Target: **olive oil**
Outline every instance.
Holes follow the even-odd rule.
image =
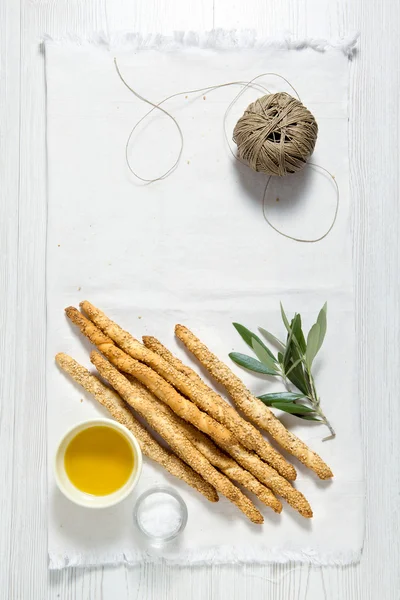
[[[134,464],[134,458],[132,449],[126,438],[114,428],[106,426],[93,426],[79,432],[69,443],[66,450],[64,460],[66,473],[72,484],[81,491],[96,496],[102,496],[111,494],[121,488],[128,480],[133,470]]]

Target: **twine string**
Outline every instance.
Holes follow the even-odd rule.
[[[332,230],[336,222],[339,208],[339,187],[335,177],[325,168],[312,162],[307,162],[305,167],[312,167],[317,168],[323,171],[331,178],[334,185],[336,198],[333,218],[327,230],[320,236],[316,238],[306,239],[308,238],[302,238],[290,235],[281,230],[274,225],[267,214],[266,205],[267,207],[267,192],[272,176],[268,177],[264,190],[262,204],[263,216],[268,225],[275,231],[282,236],[297,242],[306,243],[315,243],[320,241],[327,237]]]
[[[293,85],[283,76],[277,73],[271,72],[262,73],[247,82],[243,81],[234,81],[175,93],[168,96],[156,104],[131,87],[122,74],[116,58],[114,56],[114,65],[118,76],[126,88],[138,99],[151,107],[133,126],[128,136],[125,147],[125,159],[130,172],[138,179],[144,183],[149,184],[165,179],[178,167],[183,153],[184,145],[184,135],[177,119],[161,105],[172,99],[184,95],[207,93],[220,89],[233,86],[242,87],[229,104],[223,115],[223,132],[228,148],[234,159],[248,166],[248,161],[242,159],[232,148],[227,130],[227,120],[231,111],[237,102],[247,89],[254,89],[265,94],[272,93],[263,85],[256,81],[260,79],[269,76],[277,77],[286,83],[294,93],[300,102],[300,97]],[[149,179],[142,176],[136,172],[131,163],[129,155],[129,150],[133,135],[141,123],[155,110],[159,110],[171,120],[177,129],[179,140],[179,148],[176,158],[171,166],[159,176]],[[306,243],[314,243],[323,240],[331,231],[335,225],[339,208],[339,188],[335,177],[326,168],[307,161],[306,166],[313,166],[322,170],[332,178],[336,191],[336,202],[333,220],[325,233],[317,238],[313,239],[306,239],[290,235],[278,229],[271,221],[267,214],[266,207],[266,198],[271,176],[268,177],[264,190],[262,200],[262,211],[264,219],[271,228],[280,235],[297,242]]]

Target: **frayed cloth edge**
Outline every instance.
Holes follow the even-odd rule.
[[[72,34],[59,38],[54,38],[46,35],[42,40],[45,46],[56,44],[71,44],[77,46],[93,45],[109,50],[128,50],[139,51],[149,49],[164,51],[175,51],[193,47],[204,49],[228,50],[255,49],[260,50],[270,48],[293,50],[303,50],[308,48],[321,53],[336,49],[351,58],[355,51],[359,34],[354,33],[336,40],[329,40],[309,37],[303,38],[296,38],[289,34],[274,38],[264,38],[260,36],[253,30],[230,30],[216,29],[210,31],[202,32],[186,31],[176,31],[172,36],[166,36],[159,34],[143,34],[132,32],[124,32],[111,34],[97,33],[85,38]]]
[[[256,552],[252,549],[225,547],[204,550],[192,550],[175,557],[163,557],[143,551],[126,550],[116,554],[77,554],[73,556],[66,554],[49,552],[49,569],[56,570],[72,567],[93,567],[105,565],[112,566],[122,565],[135,566],[146,564],[177,566],[183,567],[187,566],[222,565],[260,565],[298,563],[316,566],[346,566],[358,563],[361,557],[361,549],[327,553],[318,552],[313,549],[298,551],[275,549],[260,549]]]

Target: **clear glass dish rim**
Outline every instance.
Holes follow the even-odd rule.
[[[188,518],[188,512],[186,503],[178,492],[173,488],[169,486],[160,484],[150,488],[141,494],[136,501],[134,508],[134,518],[137,526],[144,536],[156,542],[168,542],[174,539],[185,529]],[[145,499],[154,494],[160,492],[171,496],[177,500],[180,506],[182,520],[178,529],[173,533],[167,536],[155,536],[143,529],[143,528],[138,517],[138,513],[141,505]]]

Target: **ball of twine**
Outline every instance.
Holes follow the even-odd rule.
[[[314,149],[317,137],[318,127],[314,117],[308,109],[298,100],[286,93],[277,93],[263,96],[248,106],[243,115],[236,124],[233,135],[233,141],[237,144],[239,157],[248,163],[252,169],[271,175],[283,176],[289,173],[295,173],[303,167]]]

